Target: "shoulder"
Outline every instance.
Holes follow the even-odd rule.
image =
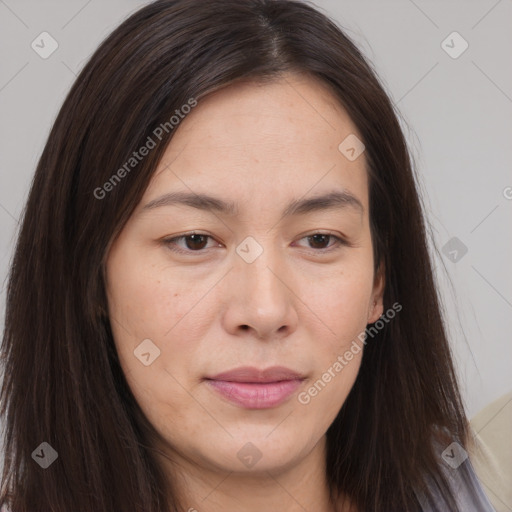
[[[453,442],[444,449],[438,443],[434,442],[438,454],[439,466],[440,470],[446,478],[452,495],[455,499],[459,510],[465,512],[496,512],[494,508],[483,490],[482,486],[475,472],[468,454],[460,444]],[[439,485],[431,479],[427,479],[429,489],[432,493],[435,499],[434,504],[428,502],[417,492],[417,496],[420,503],[422,512],[429,512],[437,510],[445,510],[446,504]]]
[[[446,472],[454,493],[457,498],[457,503],[460,509],[466,512],[495,512],[494,508],[487,497],[475,472],[469,457],[457,468],[446,468]]]

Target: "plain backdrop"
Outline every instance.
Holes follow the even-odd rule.
[[[447,1],[435,0],[317,0],[314,4],[334,19],[358,45],[374,66],[386,90],[401,113],[401,121],[416,162],[427,214],[439,252],[433,252],[467,411],[470,417],[486,405],[512,389],[512,273],[510,269],[512,258],[512,173],[512,68],[510,64],[512,0]],[[6,279],[19,219],[36,165],[57,112],[76,75],[102,40],[126,17],[146,2],[131,0],[0,0],[0,274],[1,278],[0,321],[3,328]],[[30,45],[47,31],[58,44],[57,50],[45,60]]]

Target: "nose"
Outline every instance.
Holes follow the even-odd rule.
[[[294,286],[292,275],[285,267],[285,262],[274,252],[266,248],[257,259],[250,263],[235,255],[234,267],[230,273],[230,280],[226,283],[227,305],[223,317],[224,329],[229,333],[235,335],[251,336],[265,340],[280,339],[289,335],[296,330],[298,321],[297,307],[298,299],[293,290]]]

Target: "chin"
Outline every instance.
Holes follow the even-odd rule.
[[[206,455],[209,460],[220,469],[231,472],[256,474],[260,472],[277,472],[284,471],[295,465],[313,449],[315,445],[311,440],[311,436],[298,438],[291,436],[284,430],[279,434],[271,429],[251,429],[247,431],[251,433],[237,435],[227,441],[223,447],[218,442],[215,454],[210,450]]]

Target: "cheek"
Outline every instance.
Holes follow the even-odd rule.
[[[298,398],[299,403],[318,419],[318,425],[329,425],[335,418],[346,399],[358,375],[364,347],[361,336],[367,326],[368,308],[373,286],[373,271],[368,265],[355,265],[350,268],[346,265],[344,269],[334,274],[328,279],[319,279],[315,284],[309,283],[305,292],[308,296],[307,304],[316,313],[321,322],[315,331],[310,331],[311,338],[324,341],[315,345],[315,373],[308,386]],[[320,330],[325,334],[320,337]],[[329,335],[325,336],[326,328]]]
[[[361,268],[351,271],[347,270],[333,273],[326,279],[304,281],[302,289],[305,304],[309,306],[328,330],[337,344],[349,342],[366,328],[368,317],[368,310],[372,289],[372,272]]]
[[[190,398],[194,395],[186,390],[186,379],[174,370],[169,373],[164,361],[161,356],[149,367],[145,367],[136,365],[129,368],[123,367],[130,390],[146,418],[161,436],[168,441],[179,443],[185,424],[186,426],[186,435],[200,434],[200,422],[190,420],[199,417],[203,424],[208,422],[208,418],[201,417],[201,413],[195,401]]]
[[[312,422],[312,427],[319,436],[324,434],[337,416],[353,386],[359,371],[362,355],[362,351],[356,354],[351,352],[350,361],[345,356],[349,347],[345,347],[329,355],[301,393],[297,397],[299,412],[306,422]]]
[[[107,265],[109,313],[113,321],[112,325],[116,339],[126,339],[127,335],[139,344],[145,337],[159,342],[159,346],[164,346],[167,342],[180,327],[187,316],[196,306],[214,282],[209,283],[210,279],[195,279],[186,272],[178,272],[164,263],[152,260],[141,250],[134,248],[124,251],[120,249],[111,255]],[[194,335],[195,323],[191,327],[190,338]]]
[[[189,374],[195,363],[201,340],[214,320],[215,309],[203,307],[207,301],[203,300],[208,291],[215,283],[214,277],[195,279],[185,272],[177,272],[165,263],[152,261],[134,247],[124,251],[120,246],[109,258],[107,267],[109,312],[114,340],[123,370],[134,394],[146,413],[152,416],[151,411],[172,409],[187,410],[185,401],[180,400],[185,392],[180,384],[187,386],[191,379]],[[152,340],[149,349],[151,363],[147,367],[136,355],[143,340]],[[153,354],[158,354],[153,361]]]

